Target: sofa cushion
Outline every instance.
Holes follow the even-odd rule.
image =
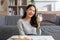
[[[5,20],[6,25],[17,25],[17,22],[20,17],[21,16],[7,16],[6,15]]]
[[[54,23],[56,23],[56,14],[43,14],[43,21],[48,21]]]
[[[10,25],[3,25],[1,26],[0,27],[0,40],[5,40],[14,35],[19,35],[19,31],[17,26],[15,24],[14,26]]]
[[[49,35],[54,36],[52,37],[56,40],[59,40],[60,38],[60,26],[55,26],[57,25],[53,26],[55,25],[52,25],[48,26],[43,26],[41,27],[42,33],[42,35]]]
[[[44,26],[49,25],[47,26],[55,25],[57,24],[53,24],[55,23],[44,21],[46,22],[42,22],[41,25]]]
[[[5,16],[0,15],[0,25],[5,25]]]

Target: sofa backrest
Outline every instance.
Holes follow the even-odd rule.
[[[60,25],[60,16],[57,16],[56,23],[58,25]]]
[[[56,14],[43,14],[43,21],[46,21],[56,23]]]
[[[0,25],[5,25],[5,16],[0,15]]]
[[[5,24],[8,25],[17,25],[17,22],[20,17],[21,16],[5,16]]]
[[[22,17],[18,16],[0,16],[0,25],[17,25],[17,21],[20,20],[18,19]],[[45,20],[56,23],[56,14],[43,14],[43,21],[47,21]],[[44,24],[45,24],[45,23],[44,22]]]

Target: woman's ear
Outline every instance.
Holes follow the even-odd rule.
[[[27,10],[24,11],[27,13]]]

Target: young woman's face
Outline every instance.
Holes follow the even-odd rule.
[[[25,16],[29,17],[32,17],[35,13],[35,9],[32,5],[30,8],[28,8],[26,12],[28,14]]]

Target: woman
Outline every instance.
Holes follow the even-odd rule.
[[[19,29],[20,34],[23,35],[40,35],[41,33],[40,25],[40,21],[38,21],[38,19],[36,15],[36,7],[34,5],[30,4],[31,5],[28,5],[24,14],[22,18],[23,19],[19,19],[17,24]]]

